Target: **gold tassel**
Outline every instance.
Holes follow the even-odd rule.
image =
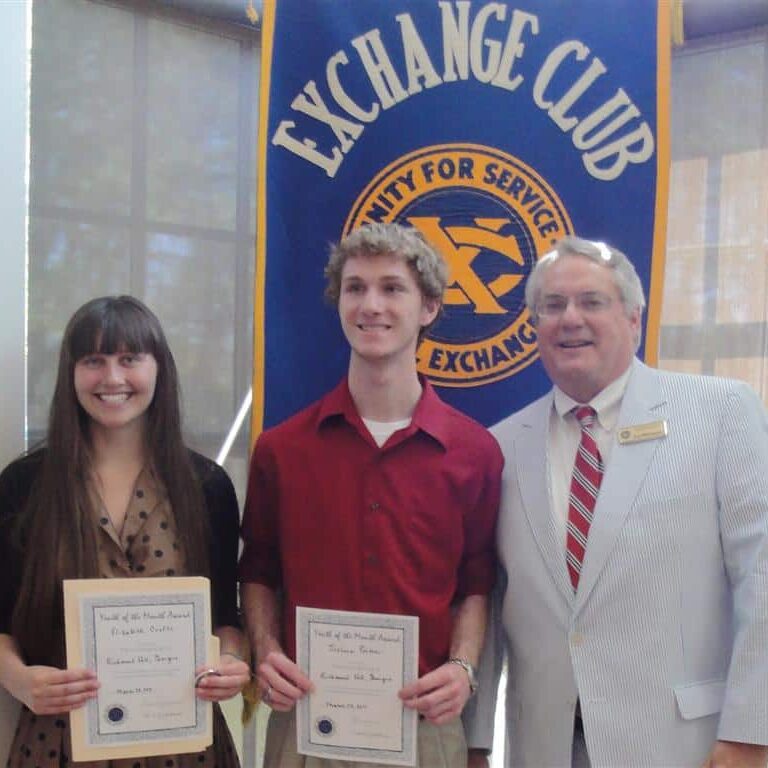
[[[669,0],[669,9],[671,24],[671,35],[673,47],[681,46],[685,43],[684,22],[684,10],[683,6],[684,0]]]
[[[246,6],[246,15],[251,23],[256,26],[259,22],[260,18],[259,14],[254,5],[253,0],[248,0]]]

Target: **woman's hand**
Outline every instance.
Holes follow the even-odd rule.
[[[66,670],[45,666],[27,666],[20,680],[20,684],[16,692],[16,697],[34,713],[39,715],[68,713],[82,706],[90,699],[96,696],[100,685],[94,672],[83,669]]]
[[[212,668],[203,666],[198,669],[196,674],[201,675],[211,669],[211,673],[201,677],[196,685],[196,696],[201,699],[210,702],[227,700],[238,694],[250,679],[251,675],[250,669],[247,663],[235,655],[227,653],[222,653],[218,667]]]

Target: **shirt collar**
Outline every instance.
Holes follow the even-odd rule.
[[[405,438],[420,430],[431,436],[445,448],[449,437],[449,426],[446,419],[446,408],[430,383],[426,378],[418,376],[423,391],[413,413],[410,426],[406,430]],[[346,375],[336,387],[325,395],[321,401],[316,423],[318,429],[334,417],[341,417],[364,433],[368,432],[358,413],[349,389]]]
[[[588,403],[596,411],[598,421],[604,429],[612,430],[615,422],[618,417],[619,405],[622,399],[633,367],[631,362],[625,372],[602,390]],[[561,418],[565,418],[574,408],[582,404],[572,398],[555,385],[554,390],[554,406],[557,413]]]

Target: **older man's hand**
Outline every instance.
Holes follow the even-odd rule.
[[[468,756],[467,768],[489,768],[490,763],[487,752],[485,750],[469,749]]]
[[[701,768],[765,768],[768,764],[768,746],[726,741],[717,741],[707,759],[703,764]]]

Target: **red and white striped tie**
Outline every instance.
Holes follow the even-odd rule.
[[[603,462],[592,431],[596,418],[596,411],[588,406],[581,406],[572,410],[581,427],[581,438],[576,455],[570,488],[566,543],[566,557],[569,574],[574,590],[578,587],[581,569],[585,554],[588,535],[603,474]]]

